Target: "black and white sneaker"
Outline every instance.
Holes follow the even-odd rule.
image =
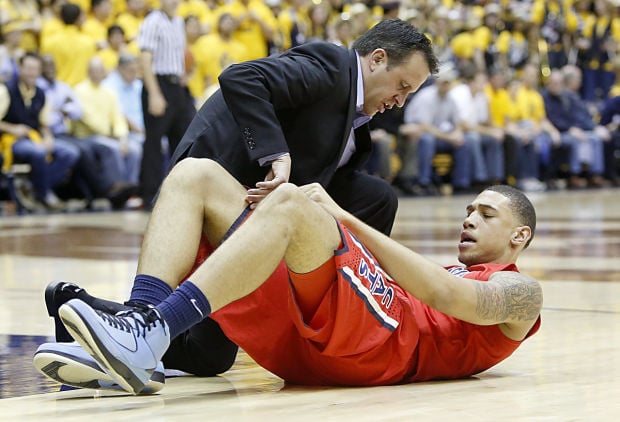
[[[33,361],[35,368],[46,376],[62,384],[73,387],[117,391],[125,390],[109,376],[91,356],[76,342],[70,343],[46,343],[41,345],[35,353]],[[144,394],[150,394],[155,393],[162,389],[165,384],[164,366],[160,361],[145,386],[139,393]]]

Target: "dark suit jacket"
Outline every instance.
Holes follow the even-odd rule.
[[[290,152],[292,163],[290,181],[299,185],[317,181],[327,187],[337,170],[337,165],[351,130],[355,113],[357,74],[356,52],[324,42],[316,42],[297,47],[277,56],[236,64],[224,71],[219,78],[220,88],[198,111],[172,158],[173,164],[186,156],[211,158],[218,162],[242,183],[251,186],[264,178],[271,166],[260,167],[257,159],[281,152]],[[345,171],[360,167],[367,157],[371,147],[368,125],[356,129],[356,152],[347,166],[339,171]]]

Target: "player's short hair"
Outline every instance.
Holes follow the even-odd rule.
[[[397,66],[408,60],[413,53],[418,52],[423,55],[429,67],[430,73],[434,74],[438,72],[438,60],[434,53],[431,42],[426,35],[405,21],[398,19],[387,19],[380,22],[364,33],[353,43],[352,48],[358,52],[361,56],[366,56],[372,53],[375,49],[382,48],[387,52],[389,66]]]
[[[526,195],[521,191],[509,185],[493,185],[484,190],[487,190],[497,192],[509,199],[510,203],[510,208],[520,224],[530,227],[531,231],[531,236],[525,246],[526,249],[531,242],[534,236],[536,227],[536,214],[534,206]]]

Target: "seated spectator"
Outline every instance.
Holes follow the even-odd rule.
[[[0,123],[0,142],[5,160],[5,170],[12,162],[29,164],[31,168],[30,179],[32,183],[35,207],[50,210],[60,210],[64,206],[52,189],[65,180],[79,158],[79,150],[74,147],[55,141],[49,128],[49,108],[43,90],[36,86],[36,81],[41,75],[42,65],[40,57],[33,53],[25,53],[19,60],[18,79],[0,86],[0,115],[3,119]]]
[[[459,114],[459,124],[464,133],[465,138],[472,144],[472,159],[473,181],[478,184],[496,184],[504,180],[504,153],[503,148],[504,132],[503,128],[492,125],[490,119],[488,101],[484,91],[487,81],[486,73],[476,69],[473,65],[461,66],[461,77],[463,82],[453,87],[449,93],[456,103]]]
[[[88,70],[88,79],[75,86],[75,92],[83,107],[84,112],[82,117],[74,126],[73,135],[80,139],[85,139],[100,145],[107,146],[112,153],[105,157],[101,157],[104,166],[123,181],[133,184],[137,181],[141,154],[138,143],[128,141],[129,131],[127,121],[121,110],[118,98],[114,92],[101,84],[106,74],[105,68],[102,61],[99,57],[93,57],[89,63]]]
[[[587,166],[589,177],[589,185],[593,187],[600,187],[606,185],[602,176],[604,171],[603,140],[594,130],[595,126],[591,118],[584,118],[578,110],[582,104],[578,96],[564,89],[564,76],[560,70],[553,70],[549,78],[543,96],[548,118],[561,134],[562,144],[568,147],[569,157],[568,161],[570,178],[569,186],[573,188],[585,187],[586,183],[580,180],[580,176],[583,171],[583,166]]]
[[[101,165],[110,157],[114,157],[114,150],[106,145],[97,143],[90,139],[78,139],[71,135],[69,124],[82,118],[83,112],[82,107],[73,89],[67,84],[57,79],[55,63],[51,55],[43,55],[43,68],[42,77],[38,79],[37,84],[46,93],[46,99],[49,103],[49,127],[57,142],[65,142],[73,145],[80,150],[80,157],[74,169],[73,185],[88,201],[97,198],[107,198],[115,208],[122,207],[132,191],[136,187],[123,182],[121,175],[113,173],[114,166]]]
[[[398,157],[395,152],[400,126],[403,124],[404,112],[403,108],[394,107],[381,113],[377,113],[369,123],[371,129],[370,133],[372,144],[372,150],[366,168],[368,173],[382,178],[386,180],[391,181],[399,167]]]
[[[513,86],[514,115],[510,131],[517,141],[518,166],[517,187],[525,191],[544,191],[548,186],[541,180],[547,181],[555,176],[555,152],[560,146],[561,140],[560,133],[547,118],[544,101],[539,91],[538,67],[533,64],[527,64],[524,68],[520,83]]]
[[[62,29],[41,40],[41,54],[49,54],[53,57],[58,69],[58,79],[72,86],[74,86],[86,78],[88,61],[96,54],[96,44],[94,40],[87,35],[82,33],[79,28],[83,21],[84,16],[79,6],[71,3],[68,3],[61,6],[61,18],[65,25]]]
[[[139,65],[137,56],[130,54],[124,54],[120,56],[116,70],[110,73],[102,82],[102,86],[107,87],[115,93],[119,101],[122,113],[127,121],[129,131],[127,139],[130,143],[134,144],[133,148],[139,155],[139,159],[141,159],[142,153],[142,145],[145,137],[143,111],[142,110],[142,93],[143,85],[142,80],[138,78],[139,69]],[[136,183],[138,179],[136,174],[129,178]]]
[[[495,68],[488,71],[488,83],[484,91],[488,101],[489,106],[490,124],[505,131],[505,135],[503,143],[504,169],[506,183],[512,186],[516,185],[519,172],[518,160],[519,150],[519,143],[511,131],[507,130],[512,124],[515,111],[515,106],[507,87],[507,76],[504,68]]]
[[[406,155],[416,157],[418,168],[417,183],[424,194],[435,194],[436,190],[433,184],[433,158],[437,152],[447,152],[453,155],[451,182],[454,192],[468,192],[471,186],[472,174],[472,145],[470,140],[465,139],[464,133],[459,126],[459,119],[458,108],[454,100],[448,93],[457,76],[456,71],[452,68],[444,67],[437,76],[437,82],[419,91],[405,108],[404,124],[401,128],[401,134],[407,138],[409,148],[417,148],[417,153]]]

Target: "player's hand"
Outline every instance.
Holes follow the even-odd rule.
[[[289,154],[285,154],[272,162],[270,170],[263,181],[256,184],[256,188],[249,189],[245,200],[250,204],[250,208],[253,209],[256,207],[257,203],[264,199],[266,196],[280,185],[287,182],[290,176],[291,164],[291,159]]]
[[[319,183],[314,183],[306,185],[300,186],[300,190],[306,194],[308,198],[322,206],[329,214],[340,220],[344,218],[347,214],[329,195]]]

